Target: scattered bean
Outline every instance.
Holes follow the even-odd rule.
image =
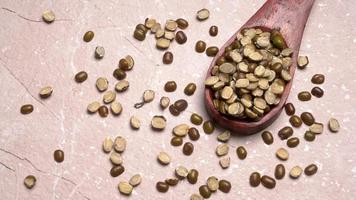
[[[283,178],[284,178],[285,174],[285,168],[283,164],[278,164],[277,166],[276,164],[274,175],[277,180],[279,180]]]
[[[124,166],[120,165],[115,165],[117,166],[113,166],[110,171],[110,175],[113,177],[116,177],[122,175],[125,170]]]
[[[320,84],[324,83],[325,79],[325,76],[322,74],[317,74],[313,75],[313,76],[311,80],[312,83],[315,84]]]
[[[126,76],[127,76],[125,71],[119,68],[118,68],[114,70],[113,75],[117,80],[122,80],[126,78]]]
[[[221,133],[217,136],[217,140],[221,142],[227,142],[230,138],[231,134],[230,131],[227,130]]]
[[[183,31],[177,31],[176,35],[175,36],[175,40],[176,40],[178,44],[182,44],[186,43],[187,39],[187,37]]]
[[[188,173],[189,173],[187,168],[186,168],[182,166],[178,166],[175,170],[175,173],[178,178],[183,179],[186,177],[187,177]]]
[[[197,113],[193,113],[190,118],[190,120],[193,124],[197,125],[201,125],[203,121],[203,118],[199,115]]]
[[[271,189],[275,187],[276,183],[276,182],[272,177],[265,175],[263,177],[262,175],[261,181],[262,185],[269,189]]]
[[[252,187],[257,187],[260,183],[261,181],[261,177],[259,173],[257,172],[253,172],[250,176],[249,180],[250,184]]]
[[[109,111],[107,107],[108,106],[103,105],[99,107],[98,111],[100,116],[105,118],[106,117],[108,116]]]
[[[239,159],[244,160],[245,159],[247,155],[247,151],[246,150],[243,146],[239,146],[236,150],[237,155]]]
[[[311,94],[307,91],[303,91],[298,94],[298,99],[301,101],[309,101],[311,98]]]
[[[298,177],[302,174],[303,170],[301,167],[297,166],[296,166],[291,169],[289,174],[291,178],[295,179],[300,178]]]
[[[113,115],[120,115],[123,109],[122,110],[122,105],[118,102],[115,101],[111,103],[110,108]]]
[[[41,89],[39,93],[39,96],[44,99],[45,99],[51,96],[52,92],[53,92],[53,88],[51,86],[47,86],[42,88]]]
[[[153,129],[158,130],[163,130],[166,126],[166,118],[164,116],[156,115],[155,117],[154,115],[151,121],[151,125]]]
[[[26,188],[31,189],[35,186],[37,180],[35,176],[31,175],[28,175],[24,180],[24,186],[25,184]]]
[[[317,172],[318,168],[315,164],[311,164],[307,166],[304,170],[304,174],[308,176],[312,176],[313,175]]]
[[[216,148],[216,154],[219,156],[223,156],[228,154],[229,150],[229,146],[227,144],[223,143],[224,144],[219,144]]]
[[[108,80],[104,77],[99,77],[96,81],[96,86],[99,91],[102,92],[108,89],[108,84],[109,84]]]
[[[85,81],[88,77],[88,75],[85,71],[82,71],[78,72],[75,76],[75,80],[77,83],[81,83]]]
[[[197,18],[199,21],[203,21],[209,18],[210,13],[208,9],[202,8],[204,9],[200,9],[202,10],[197,11]]]
[[[283,148],[279,148],[276,152],[276,154],[277,158],[278,158],[283,161],[287,160],[289,156],[289,154],[287,150]]]
[[[304,135],[305,140],[308,141],[314,141],[315,139],[315,134],[310,131],[306,131]]]
[[[55,16],[54,12],[50,10],[45,10],[47,11],[44,11],[42,15],[42,19],[47,23],[51,23],[54,22],[55,18]]]
[[[166,51],[163,56],[162,61],[164,64],[171,64],[173,61],[173,57],[174,59],[173,54],[173,53],[169,51]]]
[[[177,86],[176,82],[174,81],[167,81],[165,85],[164,86],[164,90],[167,92],[174,92],[176,90]]]
[[[319,98],[321,98],[324,94],[323,88],[322,90],[320,87],[313,87],[311,91],[311,94],[316,97]]]
[[[200,40],[196,42],[195,48],[196,52],[201,53],[205,51],[206,47],[206,43],[203,41]]]
[[[112,151],[114,142],[113,141],[111,137],[109,136],[107,136],[104,140],[102,146],[103,151],[106,153],[110,153]]]
[[[208,176],[207,183],[206,182],[208,189],[212,192],[214,192],[218,190],[219,186],[219,182],[218,178],[217,178],[214,176],[210,176],[209,178]]]
[[[139,185],[141,183],[142,179],[141,175],[140,174],[136,174],[130,178],[129,183],[131,186],[135,187]]]
[[[340,127],[340,125],[337,119],[333,118],[330,118],[328,123],[329,129],[330,131],[335,133],[339,131]]]
[[[161,182],[157,182],[156,185],[157,192],[158,191],[162,193],[164,193],[168,191],[169,187],[169,185],[167,183],[163,182],[159,181]]]
[[[321,134],[323,131],[323,124],[315,122],[316,123],[312,124],[309,128],[309,132],[310,131],[315,134]]]
[[[206,134],[210,134],[214,132],[215,128],[213,122],[209,120],[207,122],[206,120],[203,124],[203,129]]]
[[[214,37],[217,36],[218,32],[218,27],[214,25],[215,26],[211,26],[209,30],[209,32],[210,36]]]
[[[208,187],[207,185],[201,185],[199,188],[199,192],[202,197],[206,199],[209,198],[210,198],[211,194],[211,192]]]
[[[286,114],[290,116],[295,114],[295,108],[293,104],[291,103],[287,103],[285,106],[285,108]]]
[[[307,68],[306,67],[309,63],[308,57],[306,56],[299,56],[298,58],[297,65],[298,63],[298,68],[301,69]]]
[[[60,163],[64,161],[64,152],[63,151],[58,149],[59,150],[55,150],[54,153],[54,160],[58,163]]]
[[[219,48],[215,46],[211,46],[207,48],[206,51],[206,55],[210,57],[213,57],[218,53],[219,49]]]
[[[26,105],[22,105],[20,111],[22,114],[28,114],[32,113],[34,109],[33,106],[34,105],[28,104],[24,104]]]
[[[171,161],[171,157],[165,152],[160,152],[157,157],[157,159],[159,162],[160,163],[163,165],[168,165]]]
[[[196,89],[196,84],[194,83],[191,83],[187,84],[187,85],[184,90],[184,93],[189,96],[193,95],[195,93]]]
[[[222,169],[225,169],[229,167],[230,165],[230,157],[228,156],[224,156],[226,157],[223,157],[219,159],[219,163]]]
[[[305,125],[306,124],[307,126],[311,126],[315,121],[314,117],[313,116],[310,112],[304,112],[301,114],[301,118]]]
[[[300,127],[302,124],[302,120],[299,116],[295,115],[292,115],[289,120],[290,124],[294,127]]]
[[[272,136],[271,132],[267,131],[264,131],[262,134],[262,138],[265,144],[269,145],[273,143],[274,139],[273,138],[273,134]]]
[[[165,184],[166,183],[170,186],[174,186],[178,184],[179,180],[178,178],[169,178],[165,180]]]
[[[133,129],[139,129],[141,125],[141,123],[139,119],[137,117],[133,116],[130,118],[130,124]]]
[[[195,169],[191,169],[188,174],[187,177],[188,182],[192,184],[198,183],[197,182],[199,174],[199,172]]]
[[[186,142],[183,146],[183,154],[188,156],[192,154],[194,150],[194,145],[190,142]]]
[[[225,193],[228,193],[231,189],[231,183],[229,181],[225,180],[220,180],[219,183],[219,190]]]
[[[278,132],[278,136],[279,136],[281,140],[283,140],[287,139],[293,135],[293,129],[291,127],[287,126],[283,128]]]
[[[170,142],[172,146],[179,146],[183,144],[183,139],[181,137],[175,136],[176,137],[172,137],[171,142]]]
[[[176,20],[176,22],[178,26],[178,28],[182,29],[186,29],[189,25],[188,21],[182,18],[180,18]]]
[[[97,46],[95,49],[95,58],[100,59],[102,59],[103,58],[105,54],[105,50],[104,47],[100,46]]]
[[[161,97],[160,101],[160,105],[162,109],[166,109],[168,107],[170,103],[170,101],[169,97],[162,96],[164,97]]]
[[[127,182],[121,181],[118,186],[118,188],[121,194],[128,195],[130,195],[132,193],[133,187]]]
[[[83,39],[85,42],[90,42],[94,37],[94,32],[92,31],[88,31],[84,34]]]
[[[299,145],[299,139],[296,137],[291,137],[293,138],[289,138],[287,141],[287,145],[288,147],[293,148]]]

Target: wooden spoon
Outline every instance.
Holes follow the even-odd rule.
[[[213,60],[208,70],[207,77],[211,76],[211,71],[217,59],[223,55],[225,48],[235,41],[237,35],[242,29],[255,27],[270,31],[274,29],[279,29],[289,48],[293,49],[293,54],[292,59],[293,63],[290,68],[290,73],[293,78],[296,67],[298,55],[304,29],[306,23],[312,7],[314,0],[269,0],[234,34],[222,47]],[[258,121],[248,121],[231,118],[222,114],[214,108],[213,101],[213,91],[209,88],[205,88],[205,102],[208,113],[214,121],[223,127],[239,134],[246,135],[256,133],[269,126],[280,114],[290,92],[292,80],[287,83],[284,91],[280,99],[280,103],[272,109]]]

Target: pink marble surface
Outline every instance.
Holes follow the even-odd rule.
[[[289,100],[295,104],[298,113],[311,110],[318,121],[326,123],[331,116],[337,118],[341,124],[341,131],[334,135],[327,130],[311,144],[302,139],[306,126],[296,129],[294,134],[301,138],[301,144],[296,149],[290,149],[290,159],[284,163],[288,171],[294,165],[306,166],[314,162],[320,169],[314,177],[301,176],[297,181],[286,177],[277,183],[276,189],[270,190],[263,187],[253,188],[248,185],[249,173],[256,171],[273,176],[274,165],[280,163],[274,155],[275,150],[287,145],[276,137],[273,146],[263,145],[260,134],[244,137],[233,136],[229,143],[230,147],[231,165],[229,169],[221,169],[214,151],[218,142],[215,137],[223,130],[218,129],[211,135],[205,135],[200,126],[201,140],[194,142],[195,148],[193,155],[188,157],[181,154],[181,147],[172,147],[169,143],[172,127],[183,122],[187,123],[192,112],[198,112],[208,119],[203,104],[203,79],[212,58],[194,52],[194,44],[199,39],[203,39],[210,45],[221,45],[263,4],[263,0],[243,1],[181,1],[177,0],[163,1],[134,1],[66,0],[61,1],[23,0],[0,0],[0,96],[0,200],[27,199],[127,199],[117,191],[117,183],[139,172],[144,180],[133,192],[129,199],[188,199],[209,176],[213,175],[231,181],[233,186],[229,194],[218,192],[209,199],[354,199],[356,192],[356,148],[355,143],[356,69],[355,47],[356,43],[355,2],[343,0],[335,1],[317,0],[306,28],[300,54],[308,55],[310,59],[309,67],[303,71],[297,71]],[[89,102],[102,98],[94,86],[97,76],[109,77],[110,89],[114,87],[115,81],[111,74],[117,65],[119,59],[128,54],[132,55],[136,63],[134,68],[128,75],[130,90],[117,96],[125,108],[120,117],[103,118],[86,114],[86,107]],[[189,41],[184,45],[172,44],[170,49],[175,55],[174,63],[168,66],[161,63],[162,52],[155,49],[153,38],[149,36],[143,43],[131,38],[134,27],[150,15],[162,22],[170,18],[184,17],[191,23],[186,32]],[[127,149],[123,155],[126,172],[119,177],[113,179],[109,173],[111,165],[106,154],[100,149],[103,138],[107,136],[122,135],[128,140]],[[198,184],[192,185],[184,180],[165,194],[158,193],[154,187],[155,183],[173,175],[173,170],[179,165],[198,169],[200,173]],[[325,73],[325,97],[304,103],[297,100],[297,93],[302,90],[311,90],[310,78],[315,73]],[[186,98],[189,102],[189,108],[178,117],[172,117],[168,111],[160,111],[158,104],[161,95],[168,95],[171,99]],[[164,132],[153,132],[150,127],[151,116],[162,113],[169,121]],[[133,109],[133,104],[139,101],[145,88],[157,91],[156,99],[139,110]],[[167,151],[173,158],[171,165],[163,167],[156,162],[156,155],[161,151]],[[48,9],[54,10],[58,20],[49,25],[40,21],[41,13]],[[54,94],[47,100],[38,99],[38,90],[44,85],[53,85]],[[204,7],[210,9],[211,17],[205,22],[195,21],[195,12]],[[269,128],[275,135],[280,128],[289,124],[284,111],[277,121]],[[37,185],[30,191],[23,186],[23,178],[31,173],[37,177]],[[179,89],[173,94],[166,94],[163,90],[163,84],[168,80],[176,80]],[[183,94],[184,86],[191,81],[199,84],[195,96],[187,97]],[[72,78],[80,69],[89,73],[89,79],[82,84],[75,83]],[[133,131],[129,126],[129,118],[133,115],[140,117],[142,124],[141,130]],[[93,58],[93,52],[96,45],[105,46],[106,52],[104,59],[98,61]],[[247,159],[243,161],[237,159],[235,148],[243,144],[249,153]],[[59,148],[65,151],[65,161],[60,164],[54,162],[52,153]],[[21,104],[32,103],[36,109],[29,115],[21,115],[19,111]],[[93,30],[96,35],[92,42],[84,43],[81,36],[88,30]],[[219,36],[212,39],[208,34],[208,28],[215,24],[219,26]]]

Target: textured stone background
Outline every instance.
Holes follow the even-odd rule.
[[[355,1],[340,0],[336,1],[316,0],[306,28],[300,54],[308,55],[310,59],[309,67],[303,71],[297,71],[289,101],[296,105],[297,113],[312,111],[317,120],[324,123],[332,116],[338,118],[342,127],[338,134],[332,134],[327,130],[312,143],[306,143],[303,138],[299,147],[290,150],[290,159],[284,163],[288,170],[295,165],[305,166],[315,162],[319,167],[318,173],[312,177],[301,176],[297,181],[285,176],[272,191],[263,187],[251,188],[248,183],[249,174],[253,171],[273,175],[274,166],[280,162],[274,156],[275,150],[286,144],[277,138],[272,146],[264,145],[259,134],[248,137],[233,136],[230,142],[231,167],[222,171],[214,152],[217,143],[216,136],[222,129],[211,135],[202,134],[200,141],[194,142],[195,150],[192,156],[184,156],[181,152],[181,147],[176,148],[169,145],[172,127],[182,122],[188,122],[191,112],[198,112],[207,119],[203,104],[203,79],[212,58],[194,52],[194,44],[199,39],[203,39],[210,45],[221,45],[263,4],[263,0],[205,1],[201,0],[189,1],[174,0],[166,1],[64,0],[60,1],[30,0],[0,0],[0,96],[0,200],[27,199],[126,199],[116,190],[119,180],[128,180],[134,173],[142,173],[143,183],[135,189],[130,199],[187,199],[211,175],[231,180],[233,187],[229,194],[217,193],[212,195],[211,199],[353,199],[356,194],[356,148],[355,144],[356,68],[356,44]],[[94,85],[96,77],[107,76],[113,89],[115,81],[111,74],[117,65],[119,59],[129,53],[135,58],[136,66],[127,76],[131,84],[129,91],[117,96],[125,108],[121,116],[103,119],[96,115],[86,115],[86,105],[90,102],[101,98]],[[184,17],[191,23],[187,31],[188,41],[184,46],[172,44],[171,50],[175,56],[174,63],[168,66],[161,63],[162,52],[155,49],[153,38],[149,36],[143,43],[132,39],[133,28],[150,15],[162,22],[170,18]],[[109,174],[110,166],[107,155],[101,151],[102,140],[106,135],[127,137],[128,146],[124,156],[125,174],[113,179]],[[157,193],[154,186],[156,182],[172,175],[178,164],[200,170],[199,182],[194,186],[184,181],[164,194]],[[322,85],[326,95],[320,99],[315,98],[305,103],[298,102],[296,96],[299,91],[312,89],[310,78],[315,73],[326,73],[326,83]],[[178,117],[172,117],[167,110],[163,112],[158,107],[159,98],[163,95],[168,95],[171,99],[186,98],[189,102],[188,110]],[[169,120],[165,132],[153,132],[149,125],[151,116],[162,113]],[[137,110],[132,105],[140,100],[142,92],[149,88],[158,92],[155,101]],[[163,167],[156,162],[156,156],[159,151],[165,151],[172,155],[173,161],[169,166]],[[55,12],[57,21],[49,25],[41,22],[41,13],[48,8]],[[45,85],[53,85],[54,94],[48,100],[39,100],[38,90]],[[195,21],[195,12],[204,7],[210,9],[211,17],[203,23]],[[277,121],[268,129],[275,134],[282,127],[289,123],[284,111]],[[34,174],[38,180],[36,187],[28,191],[23,184],[23,178],[29,174]],[[184,86],[191,81],[198,83],[198,90],[194,96],[186,97],[183,93]],[[174,94],[165,94],[162,87],[167,80],[175,80],[178,84],[178,89]],[[142,120],[142,128],[138,131],[130,130],[128,118],[133,114]],[[89,73],[88,81],[77,85],[73,80],[74,74],[82,69]],[[242,144],[248,149],[248,157],[243,162],[237,159],[234,148]],[[98,61],[92,57],[96,45],[104,46],[106,50],[105,59]],[[32,103],[36,107],[32,114],[24,116],[19,113],[20,106],[26,103]],[[65,161],[60,164],[54,162],[52,154],[58,148],[65,150]],[[93,30],[96,35],[92,42],[84,43],[81,36],[88,30]],[[212,39],[208,34],[208,28],[215,24],[219,26],[219,36]],[[301,138],[307,126],[295,130],[295,134]]]

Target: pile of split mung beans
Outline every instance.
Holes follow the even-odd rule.
[[[282,35],[278,30],[266,31],[256,28],[248,28],[241,31],[233,42],[225,50],[224,54],[218,58],[211,71],[211,75],[205,81],[205,86],[212,90],[214,107],[222,114],[239,120],[258,121],[275,106],[279,104],[286,85],[293,78],[289,72],[292,64],[293,50],[287,47]],[[286,147],[279,147],[275,153],[276,158],[280,161],[274,168],[274,174],[263,174],[258,171],[252,171],[248,181],[251,187],[256,187],[261,184],[268,189],[276,187],[277,181],[284,178],[287,172],[291,179],[298,179],[303,173],[307,176],[311,176],[318,172],[318,166],[312,163],[296,165],[289,170],[282,164],[290,159],[288,148],[296,148],[303,141],[294,133],[295,129],[300,130],[303,125],[308,127],[303,136],[306,142],[312,142],[324,132],[324,125],[315,118],[311,112],[303,111],[297,112],[292,102],[285,104],[285,111],[289,118],[290,125],[282,128],[275,134],[267,130],[261,132],[261,138],[266,145],[272,145],[276,134],[280,140],[286,141]],[[128,91],[130,85],[126,74],[133,69],[135,62],[132,56],[128,55],[118,60],[118,65],[113,71],[112,75],[117,81],[111,90],[107,77],[97,77],[95,86],[101,97],[101,101],[92,101],[86,106],[87,113],[92,115],[98,113],[100,117],[107,118],[110,110],[113,116],[118,116],[124,111],[121,103],[116,100],[116,96]],[[147,18],[144,24],[137,24],[132,37],[142,42],[149,31],[156,39],[156,45],[158,49],[168,49],[174,40],[179,44],[187,43],[187,37],[182,30],[188,28],[189,22],[182,18],[175,20],[168,19],[164,26],[152,18]],[[176,124],[172,130],[172,136],[169,142],[175,148],[181,147],[182,154],[186,156],[192,156],[195,148],[194,143],[200,139],[200,133],[198,127],[201,126],[205,134],[210,135],[215,131],[215,123],[195,112],[191,112],[190,118],[184,123]],[[119,135],[114,138],[108,136],[103,139],[102,148],[104,153],[109,154],[108,159],[111,163],[110,175],[114,178],[119,176],[125,172],[124,161],[127,142],[123,135]],[[223,170],[229,168],[231,159],[248,160],[248,150],[243,146],[237,146],[234,151],[236,156],[230,157],[229,152],[232,147],[228,142],[231,137],[230,130],[224,130],[216,136],[218,144],[215,148],[218,163]],[[155,187],[158,192],[165,193],[171,188],[179,184],[185,184],[185,179],[191,185],[197,184],[199,177],[199,169],[189,169],[179,164],[173,172],[174,176],[168,177],[164,180],[157,180]],[[188,108],[189,103],[184,97],[170,101],[169,94],[177,91],[177,83],[173,80],[169,80],[162,87],[167,94],[160,97],[159,106],[164,112],[167,108],[172,116],[178,116]],[[224,193],[229,193],[232,188],[230,181],[212,175],[206,178],[205,184],[199,186],[196,193],[190,195],[190,200],[196,200],[207,199],[218,190]],[[299,101],[309,101],[313,96],[319,98],[323,97],[324,91],[320,86],[325,80],[325,76],[321,74],[316,74],[311,77],[311,82],[316,85],[310,91],[301,91],[298,95]],[[135,187],[139,185],[143,178],[142,173],[131,174],[130,180],[121,180],[117,186],[120,193],[124,195],[130,195]],[[151,88],[142,92],[142,100],[133,104],[134,108],[138,109],[148,103],[153,102],[157,94]],[[154,131],[164,131],[169,119],[162,115],[154,115],[151,120],[151,126]],[[195,51],[199,53],[206,52],[206,56],[215,56],[219,50],[215,45],[207,48],[204,41],[200,40],[195,43]],[[161,151],[156,155],[157,163],[163,166],[171,165],[175,158],[164,151]],[[197,87],[196,83],[188,82],[181,93],[188,97],[195,94]],[[39,97],[43,100],[50,98],[54,90],[52,86],[45,86],[39,90]],[[80,71],[74,75],[75,83],[84,84],[88,77],[87,71]],[[141,126],[141,120],[135,116],[131,116],[128,120],[132,130],[138,131]],[[32,189],[38,181],[34,175],[28,175],[24,180],[24,184],[28,189]],[[203,22],[209,18],[210,12],[206,9],[202,9],[196,12],[196,19]],[[297,63],[298,69],[305,70],[309,62],[308,56],[299,56]],[[328,125],[330,131],[334,133],[339,131],[340,125],[337,119],[330,118]],[[47,23],[52,23],[56,20],[53,11],[44,11],[42,18]],[[53,154],[54,161],[58,163],[64,162],[64,151],[58,148]],[[23,104],[19,111],[26,116],[35,110],[33,104]],[[94,58],[103,59],[105,55],[105,49],[101,46],[97,46],[94,51]],[[163,54],[163,64],[169,64],[173,63],[173,54],[168,51]],[[91,42],[95,35],[93,31],[87,31],[83,37],[83,42]],[[217,36],[219,27],[212,25],[208,31],[211,37]]]

